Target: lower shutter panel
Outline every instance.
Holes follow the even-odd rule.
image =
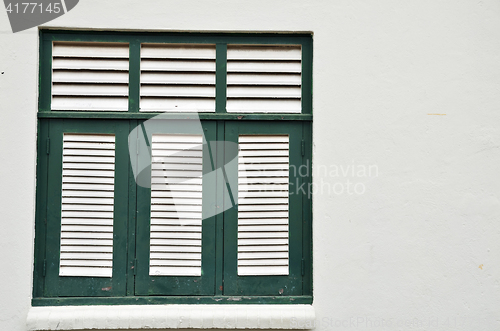
[[[285,135],[239,135],[238,175],[238,276],[263,275],[288,275],[289,254],[288,209],[289,153],[289,137]]]
[[[150,248],[150,268],[149,275],[154,276],[201,276],[202,186],[202,157],[203,135],[177,135],[159,134],[152,136],[152,168]]]
[[[112,277],[114,188],[115,152],[115,137],[110,135],[64,134],[63,139],[62,207],[61,220],[60,268],[58,273],[61,276]]]

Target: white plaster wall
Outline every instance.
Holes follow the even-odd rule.
[[[322,166],[353,167],[377,165],[378,176],[314,176],[317,187],[339,189],[347,180],[365,190],[364,194],[318,192],[314,197],[314,303],[319,330],[381,329],[385,330],[500,330],[500,174],[500,1],[430,0],[413,1],[387,0],[328,0],[180,1],[84,0],[67,14],[46,25],[67,28],[215,31],[312,31],[314,35],[314,157],[315,171]],[[0,10],[0,75],[0,142],[1,206],[0,256],[1,274],[0,329],[10,331],[25,330],[26,313],[30,307],[33,245],[38,40],[36,28],[12,35],[5,11]]]

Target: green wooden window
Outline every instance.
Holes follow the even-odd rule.
[[[310,167],[312,150],[312,41],[310,35],[274,34],[238,34],[78,32],[42,30],[40,34],[40,94],[39,98],[35,253],[33,305],[195,303],[312,303],[312,218],[310,193],[311,170],[299,172],[300,167]]]

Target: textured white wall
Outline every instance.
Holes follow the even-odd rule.
[[[46,25],[67,28],[215,31],[312,31],[314,35],[314,157],[315,171],[326,165],[330,171],[339,168],[339,176],[315,176],[318,191],[314,198],[314,304],[317,316],[317,327],[322,330],[374,329],[387,330],[500,330],[500,200],[500,2],[496,0],[474,1],[457,0],[393,1],[328,0],[180,1],[84,0],[69,13]],[[30,305],[33,244],[38,41],[36,28],[12,35],[5,11],[0,10],[0,106],[2,117],[0,124],[1,223],[0,240],[1,281],[0,322],[2,330],[25,331],[25,318]],[[349,166],[358,169],[375,164],[379,172],[366,177],[341,174]],[[365,190],[364,194],[347,194],[347,180]]]

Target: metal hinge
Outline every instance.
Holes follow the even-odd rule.
[[[303,258],[301,261],[301,273],[303,277],[305,274],[305,261]]]
[[[50,152],[50,138],[47,138],[46,143],[46,150],[47,156]]]
[[[306,141],[302,140],[301,145],[301,153],[303,157],[305,154],[305,142]]]
[[[46,259],[43,260],[43,265],[42,276],[45,277],[46,275]]]

